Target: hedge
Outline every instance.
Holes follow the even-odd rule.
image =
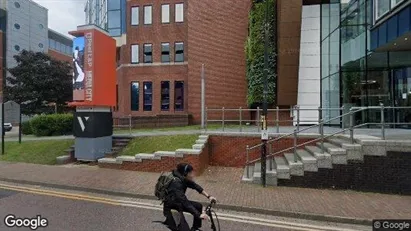
[[[32,130],[30,121],[26,121],[22,123],[22,133],[25,135],[29,135],[33,134],[33,131]]]
[[[48,136],[67,135],[72,134],[73,122],[73,114],[53,114],[51,115],[41,115],[34,118],[30,121],[30,126],[33,134],[37,136]]]

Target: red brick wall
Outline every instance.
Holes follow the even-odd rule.
[[[72,61],[72,57],[69,55],[63,54],[57,51],[50,49],[48,51],[48,56],[49,54],[52,58],[62,61],[70,62]]]
[[[230,136],[210,136],[209,142],[209,146],[211,155],[210,158],[210,165],[216,166],[235,167],[244,167],[246,162],[246,145],[253,146],[261,143],[260,137]],[[272,152],[279,151],[289,148],[293,146],[293,141],[292,137],[287,139],[283,139],[278,142],[272,144]],[[256,148],[249,153],[249,161],[255,160],[259,158],[261,149],[260,148]],[[313,140],[312,138],[299,138],[297,143],[300,144]]]
[[[170,171],[175,168],[177,164],[182,163],[188,163],[192,165],[196,170],[198,174],[202,174],[204,170],[208,167],[209,159],[209,151],[208,147],[205,147],[200,155],[186,155],[182,158],[164,157],[160,160],[143,160],[143,162],[124,162],[121,164],[104,164],[100,163],[98,164],[100,167],[116,169],[136,171],[157,172]]]
[[[248,13],[252,2],[248,0],[210,0],[208,1],[189,1],[188,6],[188,26],[189,84],[189,90],[188,101],[189,111],[192,115],[195,123],[200,122],[201,110],[201,97],[200,92],[201,80],[200,75],[201,65],[205,63],[206,87],[206,105],[209,107],[229,107],[233,108],[246,107],[246,98],[247,88],[246,77],[245,43],[248,32]]]

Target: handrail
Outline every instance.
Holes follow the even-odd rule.
[[[268,140],[266,144],[270,145],[268,150],[271,150],[271,144],[284,138],[294,135],[294,145],[288,148],[278,151],[274,153],[270,153],[266,156],[269,158],[273,157],[277,155],[288,151],[294,149],[294,161],[297,161],[297,149],[310,143],[316,142],[321,140],[321,151],[324,152],[324,139],[343,133],[350,130],[350,135],[351,143],[354,143],[354,129],[357,128],[368,125],[381,125],[382,138],[385,139],[385,125],[411,125],[411,123],[389,123],[385,122],[384,116],[385,110],[390,109],[411,109],[411,107],[402,106],[396,107],[391,106],[385,107],[382,103],[380,106],[360,107],[353,107],[349,109],[349,112],[327,120],[321,120],[318,124],[307,127],[301,130],[295,129],[293,133],[289,133],[276,138]],[[381,110],[381,123],[364,123],[355,125],[354,117],[355,113],[369,109],[377,109]],[[346,117],[346,116],[350,116],[350,124],[349,128],[342,128],[342,130],[324,136],[324,125],[334,120]],[[298,134],[302,132],[316,127],[320,127],[320,137],[297,145],[296,141]],[[260,147],[265,143],[261,143],[250,147],[247,145],[246,149],[247,157],[246,163],[247,171],[247,177],[249,173],[249,165],[257,162],[261,160],[261,158],[256,159],[251,161],[248,159],[250,151],[258,147]],[[321,108],[317,109],[321,111]]]

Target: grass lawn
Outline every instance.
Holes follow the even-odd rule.
[[[141,153],[153,153],[157,151],[174,151],[181,148],[192,148],[192,146],[198,138],[198,135],[171,135],[169,136],[162,136],[142,137],[138,137],[134,139],[129,144],[126,148],[124,148],[120,155],[135,155]]]
[[[5,154],[0,156],[0,161],[21,162],[39,164],[45,164],[52,165],[56,163],[56,157],[66,154],[64,151],[74,144],[74,140],[39,140],[37,141],[24,141],[20,144],[17,142],[5,142]]]

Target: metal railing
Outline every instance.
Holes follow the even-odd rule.
[[[385,114],[386,110],[410,110],[411,114],[411,107],[385,107],[382,103],[380,106],[366,107],[353,107],[349,109],[349,112],[327,120],[320,119],[319,123],[300,130],[296,129],[292,132],[267,141],[269,151],[267,157],[270,158],[280,155],[288,151],[293,150],[293,162],[298,162],[299,158],[297,153],[297,149],[311,143],[320,141],[320,145],[321,153],[324,153],[324,143],[325,139],[329,138],[342,133],[349,131],[349,139],[352,145],[355,143],[354,134],[354,130],[365,126],[376,125],[381,127],[381,137],[384,141],[386,138],[386,134],[385,130],[387,125],[406,125],[410,126],[411,122],[390,122],[386,123]],[[355,122],[355,115],[359,112],[371,111],[373,110],[379,110],[380,116],[380,122],[376,123],[371,123],[367,122],[356,125]],[[341,130],[325,135],[324,132],[324,125],[330,123],[331,121],[344,119],[345,117],[349,117],[349,124],[348,128],[341,127]],[[319,137],[303,143],[298,144],[298,134],[317,127],[319,128]],[[289,137],[293,137],[293,146],[272,153],[272,144],[281,142],[281,140]],[[248,144],[246,147],[246,170],[247,178],[250,177],[249,165],[261,160],[260,158],[252,160],[249,159],[249,155],[252,150],[262,147],[262,143],[250,147]],[[274,167],[275,161],[270,161],[269,170],[270,172]]]
[[[243,132],[243,128],[246,124],[249,128],[252,124],[256,125],[257,132],[261,132],[261,123],[260,116],[263,111],[261,108],[257,107],[256,109],[241,108],[210,108],[206,107],[205,112],[205,130],[207,130],[210,123],[221,124],[222,131],[225,131],[228,125],[236,125],[241,133]],[[314,108],[302,107],[298,106],[291,107],[287,109],[277,107],[273,109],[268,109],[267,123],[275,125],[276,131],[278,133],[280,133],[280,124],[286,124],[295,125],[298,131],[301,125],[305,124],[318,124],[321,122],[323,111],[337,111],[339,115],[339,113],[344,111],[344,107],[338,108],[320,108],[322,107]],[[311,111],[316,111],[319,113],[315,116],[319,119],[303,119],[301,116],[302,112],[309,112]],[[281,119],[280,112],[289,112],[289,119]],[[254,120],[251,115],[245,116],[244,113],[255,113]],[[210,116],[211,113],[214,114]]]

